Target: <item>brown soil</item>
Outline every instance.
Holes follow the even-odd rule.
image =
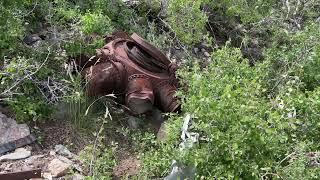
[[[49,149],[54,149],[55,145],[61,144],[67,147],[72,152],[76,154],[82,150],[85,146],[91,144],[93,141],[93,137],[89,137],[89,133],[83,133],[72,127],[71,123],[70,122],[58,120],[51,120],[33,127],[34,134],[36,134],[38,140],[38,144],[41,148],[42,151],[51,150]]]
[[[122,177],[136,175],[138,174],[140,167],[140,162],[137,158],[133,157],[129,157],[126,159],[121,160],[117,166],[113,169],[113,174],[115,179],[120,179]]]

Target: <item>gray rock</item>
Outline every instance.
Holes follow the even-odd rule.
[[[33,45],[38,42],[42,40],[39,36],[40,35],[34,34],[30,34],[32,35],[27,35],[23,40],[23,42],[27,43],[26,44],[31,46],[32,45]]]
[[[34,165],[36,161],[40,160],[38,159],[42,159],[46,156],[44,155],[36,155],[32,156],[28,158],[24,161],[26,163],[24,164],[30,165]]]
[[[133,116],[129,116],[129,118],[127,120],[128,126],[132,129],[137,129],[139,126],[139,118],[137,118]]]
[[[46,180],[52,180],[53,178],[51,174],[47,172],[43,172],[45,173],[42,173],[42,177]]]
[[[19,147],[32,143],[35,139],[30,133],[29,127],[25,124],[17,124],[17,122],[13,119],[8,117],[0,112],[0,155],[6,152],[11,151]]]
[[[205,57],[210,57],[210,54],[206,51],[203,53]]]
[[[199,51],[199,48],[194,48],[194,52],[196,55]]]
[[[207,52],[206,49],[202,48],[201,51],[204,55],[206,57],[210,57],[210,53]]]
[[[5,161],[12,160],[16,160],[23,159],[27,158],[31,156],[31,151],[28,150],[24,148],[19,148],[17,149],[12,153],[7,154],[0,157],[0,162]]]
[[[74,174],[71,178],[71,180],[84,180],[85,178],[83,175],[79,174]]]
[[[66,147],[60,144],[55,146],[55,151],[56,153],[61,155],[64,156],[68,157],[69,158],[73,158],[75,155],[69,151]]]
[[[9,118],[5,115],[1,113],[0,114],[0,144],[2,144],[15,140],[19,139],[26,136],[30,134],[29,128],[28,128],[26,124],[17,124],[15,120],[11,118]]]

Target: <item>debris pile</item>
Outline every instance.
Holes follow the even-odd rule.
[[[25,124],[19,124],[13,119],[8,117],[0,112],[0,179],[19,179],[40,178],[49,179],[65,176],[71,171],[82,173],[82,164],[77,155],[72,153],[64,146],[59,144],[55,146],[54,150],[53,150],[39,154],[32,153],[32,147],[28,145],[35,141],[35,137],[30,132],[29,127]],[[77,179],[82,176],[78,174]]]
[[[77,155],[70,152],[65,146],[61,145],[56,145],[55,150],[50,151],[46,153],[35,155],[31,155],[31,147],[19,148],[13,152],[2,156],[0,156],[0,161],[2,161],[0,164],[0,179],[8,176],[9,175],[15,177],[21,176],[22,177],[27,177],[28,173],[35,172],[33,171],[40,172],[40,177],[50,180],[54,178],[62,177],[66,176],[70,172],[74,172],[83,173],[82,164]],[[80,174],[77,174],[79,180]]]

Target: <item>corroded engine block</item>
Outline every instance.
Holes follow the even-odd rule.
[[[139,114],[144,113],[152,109],[153,105],[165,112],[173,112],[178,110],[180,105],[175,93],[177,89],[178,83],[175,73],[177,66],[168,59],[163,53],[140,37],[135,33],[130,36],[123,32],[119,32],[106,37],[106,45],[100,49],[96,49],[96,56],[87,61],[82,74],[87,78],[87,91],[89,96],[100,96],[113,93],[124,97],[126,106],[128,106],[134,113]]]

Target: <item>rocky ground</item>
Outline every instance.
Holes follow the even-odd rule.
[[[84,163],[79,156],[84,148],[88,145],[94,143],[94,137],[89,135],[86,133],[82,133],[75,129],[67,122],[62,123],[54,121],[48,121],[41,124],[30,126],[30,130],[26,124],[17,124],[14,119],[7,116],[12,116],[9,110],[2,109],[2,112],[6,112],[6,115],[1,113],[0,119],[1,133],[2,140],[8,142],[0,142],[0,149],[6,149],[7,152],[0,154],[0,174],[32,170],[37,169],[41,169],[43,179],[83,179],[88,173],[84,166]],[[118,135],[110,133],[106,141],[110,141],[110,138],[114,138],[121,142],[116,152],[117,164],[113,169],[113,179],[119,179],[125,176],[135,175],[139,172],[140,162],[132,150],[128,140],[127,140],[122,137],[115,137]],[[35,136],[36,141],[31,143],[25,143],[27,144],[10,151],[7,147],[3,147],[4,144],[17,139],[27,140],[29,135]],[[134,119],[133,117],[129,119],[132,128],[136,128],[134,124]],[[4,135],[10,136],[13,135],[12,138],[5,138]],[[25,127],[24,129],[19,129],[18,127]],[[21,133],[22,130],[26,132]],[[6,131],[3,130],[7,127]]]

